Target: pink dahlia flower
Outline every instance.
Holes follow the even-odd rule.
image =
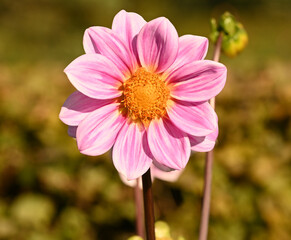
[[[213,148],[218,132],[217,117],[215,112],[207,101],[216,95],[223,89],[226,79],[226,67],[222,64],[204,59],[209,44],[205,37],[186,35],[179,37],[175,28],[168,19],[162,17],[146,22],[140,15],[122,10],[114,17],[112,29],[101,27],[91,27],[85,31],[83,44],[86,53],[70,63],[64,71],[77,90],[65,102],[60,113],[60,119],[69,126],[69,135],[76,137],[78,147],[81,153],[92,156],[101,155],[112,148],[113,162],[117,170],[129,180],[136,179],[146,172],[153,163],[162,170],[180,170],[184,168],[189,160],[191,149],[197,151],[208,151]]]

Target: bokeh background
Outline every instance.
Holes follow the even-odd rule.
[[[75,141],[67,135],[67,128],[58,118],[61,105],[74,90],[62,70],[74,59],[83,53],[82,38],[85,29],[95,24],[110,27],[114,15],[121,9],[137,12],[147,20],[165,15],[176,27],[180,35],[189,34],[208,36],[210,30],[209,19],[229,10],[243,23],[249,34],[249,44],[246,50],[233,60],[223,56],[221,60],[228,68],[228,78],[224,91],[217,97],[217,112],[219,117],[220,133],[215,151],[209,238],[211,240],[291,240],[291,102],[291,2],[287,0],[239,0],[231,1],[209,0],[205,1],[191,0],[161,0],[157,1],[127,0],[0,0],[0,239],[15,240],[123,240],[134,233],[134,215],[133,190],[122,183],[111,161],[110,153],[97,157],[87,157],[78,152]],[[156,214],[156,219],[168,221],[174,236],[182,235],[189,240],[197,239],[198,234],[203,184],[204,154],[195,152],[181,177],[175,184],[156,180],[153,186]],[[211,58],[214,47],[210,46],[207,58]]]

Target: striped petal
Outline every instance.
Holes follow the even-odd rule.
[[[196,61],[185,65],[181,67],[169,75],[167,79],[168,83],[172,84],[171,96],[177,99],[186,101],[195,102],[207,101],[208,100],[215,96],[221,91],[225,84],[227,71],[225,65],[213,61],[203,60],[201,61]]]
[[[214,148],[218,134],[218,129],[212,133],[204,137],[200,137],[194,136],[189,135],[189,138],[191,146],[191,150],[198,152],[208,152],[212,150]]]
[[[122,10],[118,13],[117,13],[113,20],[112,27],[113,32],[120,36],[122,40],[126,43],[128,48],[130,49],[132,53],[136,58],[138,60],[136,41],[137,41],[137,35],[145,24],[146,24],[146,21],[138,14],[131,12],[127,12],[123,10]]]
[[[217,117],[215,112],[208,102],[193,103],[189,102],[177,101],[173,101],[169,100],[167,111],[169,117],[174,124],[180,129],[186,133],[197,136],[205,136],[213,132],[217,127]]]
[[[59,117],[65,124],[73,126],[77,126],[89,113],[101,107],[110,103],[110,100],[104,100],[96,99],[88,97],[80,92],[76,91],[70,95],[63,105],[60,112]]]
[[[178,52],[178,35],[176,30],[169,20],[163,17],[160,17],[149,22],[143,27],[137,37],[137,50],[141,65],[150,71],[157,72],[162,72],[166,70],[175,60]]]
[[[148,136],[149,146],[152,153],[156,161],[161,164],[169,168],[177,170],[183,169],[186,165],[189,159],[190,155],[190,145],[189,138],[182,131],[172,124],[169,120],[165,119],[158,119],[160,120],[155,120],[150,123],[148,130]]]
[[[114,103],[115,104],[110,104],[100,108],[97,110],[89,114],[79,125],[77,129],[77,141],[78,147],[81,153],[92,156],[100,155],[108,151],[113,145],[115,141],[117,135],[123,125],[124,125],[125,119],[118,111],[118,104]]]
[[[106,57],[112,61],[124,74],[127,78],[133,72],[136,66],[135,64],[135,60],[125,42],[115,33],[110,29],[103,27],[89,27],[85,32],[83,42],[84,48],[86,53],[97,53],[102,55]]]
[[[148,145],[147,136],[144,128],[134,123],[130,123],[126,122],[123,127],[119,133],[115,144],[113,148],[113,161],[114,165],[119,172],[125,176],[128,180],[132,180],[137,178],[141,176],[148,170],[152,163],[152,156],[149,149]]]
[[[118,69],[110,60],[103,56],[99,54],[86,54],[81,56],[76,59],[64,70],[72,84],[73,84],[75,88],[85,95],[92,98],[101,99],[112,99],[121,96],[122,92],[118,89],[122,84],[123,75]]]
[[[204,37],[192,35],[184,35],[179,38],[179,49],[177,57],[175,61],[166,71],[165,75],[169,75],[171,73],[184,65],[195,61],[202,60],[205,58],[208,48],[208,39]]]

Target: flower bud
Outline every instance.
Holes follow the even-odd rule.
[[[210,22],[211,28],[211,32],[209,38],[210,36],[210,40],[214,43],[217,41],[219,34],[218,28],[217,27],[217,23],[215,19],[213,17]]]
[[[234,39],[236,43],[237,51],[240,52],[244,49],[248,42],[248,36],[244,28],[242,28],[238,30],[234,37]]]
[[[226,56],[231,57],[235,57],[237,54],[237,47],[235,42],[233,38],[231,38],[228,36],[223,36],[222,44],[221,49],[222,47],[222,51]]]
[[[247,33],[242,24],[235,19],[233,15],[228,12],[225,12],[220,18],[217,25],[216,20],[212,18],[210,22],[211,28],[210,39],[214,44],[217,42],[219,34],[222,33],[223,36],[221,49],[224,54],[230,57],[234,57],[245,48],[248,42],[248,37]]]
[[[219,25],[222,30],[228,35],[233,35],[236,31],[236,22],[233,15],[232,16],[229,12],[225,12],[221,17],[219,21]]]

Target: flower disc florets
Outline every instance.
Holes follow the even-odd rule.
[[[169,90],[165,82],[161,79],[159,75],[154,73],[150,72],[143,68],[139,68],[124,84],[123,98],[123,106],[126,110],[128,115],[132,120],[136,121],[140,121],[146,124],[152,120],[158,118],[162,117],[166,113],[166,109],[167,101],[169,98]]]

